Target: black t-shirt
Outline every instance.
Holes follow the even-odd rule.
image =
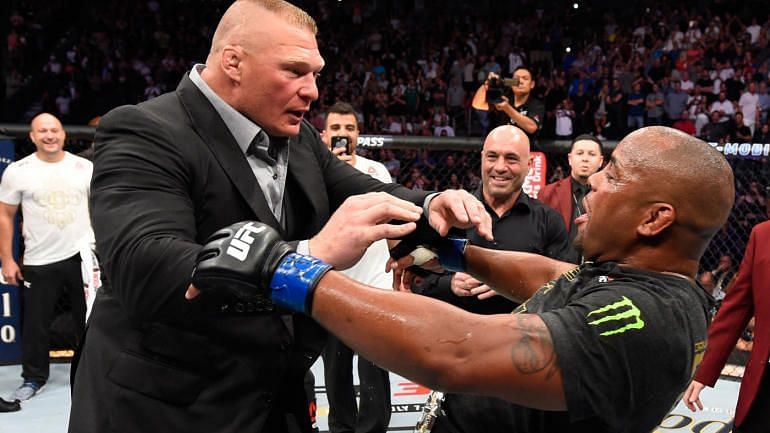
[[[522,114],[532,119],[537,124],[537,130],[532,134],[525,132],[534,147],[533,142],[542,127],[542,122],[545,115],[545,109],[544,105],[541,101],[530,94],[525,103],[519,106],[514,106],[515,96],[509,87],[504,92],[504,96],[506,96],[513,107]],[[517,125],[505,112],[498,111],[492,106],[488,112],[490,126],[490,130],[502,125],[508,125],[506,124]]]
[[[522,407],[494,398],[452,394],[447,396],[443,407],[446,415],[440,418],[434,433],[456,432],[461,433],[500,431],[512,433],[558,432],[585,433],[648,433],[656,427],[681,397],[705,351],[709,311],[713,300],[703,288],[679,276],[622,267],[613,262],[598,264],[587,263],[566,273],[543,287],[514,313],[541,315],[551,334],[563,379],[568,412],[543,411]]]

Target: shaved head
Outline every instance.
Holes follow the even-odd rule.
[[[489,133],[483,145],[481,166],[482,188],[483,196],[488,205],[502,209],[506,209],[513,204],[518,197],[528,171],[530,156],[530,143],[526,134],[516,126],[504,125],[496,128]]]
[[[726,221],[733,205],[735,190],[732,170],[723,155],[704,142],[675,129],[658,126],[642,128],[628,135],[619,143],[606,167],[589,178],[592,191],[585,197],[586,215],[576,221],[578,232],[575,241],[587,258],[599,261],[616,261],[640,268],[677,273],[694,277],[702,254],[712,237]]]
[[[220,20],[213,37],[209,57],[221,52],[226,45],[248,46],[256,42],[253,37],[255,31],[259,30],[267,20],[274,20],[278,18],[286,23],[310,32],[314,35],[318,34],[315,21],[306,12],[287,2],[280,0],[237,0],[228,8]]]
[[[29,138],[36,147],[36,154],[41,159],[50,162],[54,162],[59,160],[64,157],[64,147],[66,135],[60,120],[53,115],[48,113],[41,113],[33,118],[30,124],[30,129]]]
[[[706,143],[676,129],[655,126],[640,129],[628,135],[621,143],[628,164],[639,166],[640,177],[656,185],[655,195],[676,205],[679,223],[708,239],[727,221],[735,196],[733,173],[724,156]]]

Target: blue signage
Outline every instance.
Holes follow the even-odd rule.
[[[7,364],[19,362],[21,355],[21,347],[20,342],[21,334],[20,319],[21,313],[18,287],[5,284],[0,284],[0,364]],[[15,160],[15,145],[13,140],[0,140],[0,176],[7,166]],[[19,238],[18,223],[14,229],[13,255],[18,259]]]

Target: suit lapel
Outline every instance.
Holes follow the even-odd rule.
[[[558,201],[562,204],[559,210],[565,222],[566,227],[568,234],[570,231],[572,226],[573,220],[572,216],[573,214],[574,199],[572,193],[572,184],[570,178],[568,177],[559,185],[561,198],[562,199]]]
[[[325,192],[322,188],[325,180],[319,176],[319,163],[312,149],[313,143],[309,142],[313,135],[301,132],[298,136],[289,138],[290,160],[288,168],[289,176],[299,188],[292,189],[291,193],[301,193],[310,206],[302,206],[307,217],[312,217],[311,213],[318,213],[318,209],[325,209],[322,200],[327,200]],[[292,203],[296,203],[303,198],[285,196],[283,200],[292,200]],[[298,217],[294,213],[288,212],[287,217]],[[311,229],[310,233],[314,235],[315,229]],[[307,218],[307,222],[316,218]],[[291,191],[287,188],[287,194]]]
[[[191,119],[192,126],[209,148],[230,180],[254,212],[259,220],[281,231],[281,226],[270,209],[259,185],[246,159],[234,138],[221,118],[208,100],[197,88],[186,74],[177,89],[180,100]]]

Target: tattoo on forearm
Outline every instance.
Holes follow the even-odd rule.
[[[552,378],[558,371],[558,367],[551,337],[544,323],[536,321],[524,314],[514,314],[515,326],[521,334],[520,338],[514,344],[511,351],[511,357],[514,364],[518,371],[526,375],[531,375],[546,371],[546,379]]]

